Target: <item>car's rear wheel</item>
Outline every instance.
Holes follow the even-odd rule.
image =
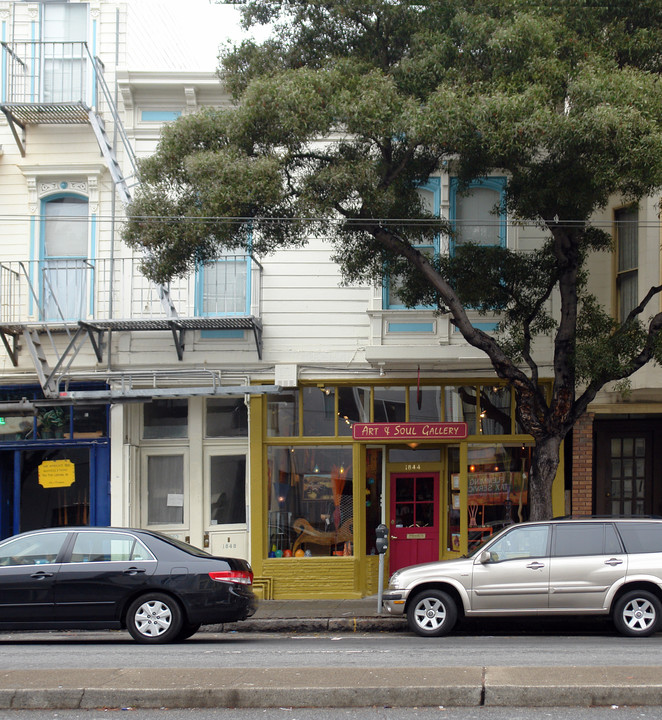
[[[616,601],[613,611],[613,621],[618,631],[622,634],[627,636],[644,637],[653,634],[659,626],[662,615],[662,605],[656,595],[644,590],[635,590],[626,593]]]
[[[183,626],[183,618],[181,610],[177,602],[170,596],[160,593],[147,593],[136,599],[128,608],[126,619],[127,628],[132,637],[139,642],[146,643],[166,643],[176,640]]]
[[[413,598],[407,609],[407,619],[410,629],[421,636],[430,637],[438,637],[448,634],[456,624],[457,618],[457,608],[453,599],[446,593],[440,590],[431,589],[422,591]]]
[[[183,641],[189,638],[197,632],[202,625],[199,623],[192,624],[184,623],[176,639],[178,641]]]

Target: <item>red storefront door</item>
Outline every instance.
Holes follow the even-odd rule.
[[[389,524],[390,534],[389,546],[390,554],[390,573],[409,565],[438,560],[439,556],[439,473],[393,473],[390,480],[391,492],[391,511]]]

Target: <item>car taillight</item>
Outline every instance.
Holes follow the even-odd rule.
[[[215,572],[209,572],[209,575],[212,580],[219,582],[226,582],[240,584],[251,585],[253,581],[253,573],[249,571],[217,571]]]

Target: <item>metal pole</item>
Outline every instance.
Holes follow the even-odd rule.
[[[380,614],[382,613],[383,581],[384,579],[384,553],[380,553],[379,557],[378,576],[378,604],[377,613]]]

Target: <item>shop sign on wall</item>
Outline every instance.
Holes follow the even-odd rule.
[[[48,489],[53,488],[69,487],[75,483],[75,465],[71,460],[65,459],[53,461],[44,461],[39,465],[38,472],[38,481],[41,486]]]
[[[353,440],[389,440],[393,441],[432,440],[455,440],[466,439],[468,435],[468,426],[466,422],[454,422],[404,423],[358,423],[353,426]]]

